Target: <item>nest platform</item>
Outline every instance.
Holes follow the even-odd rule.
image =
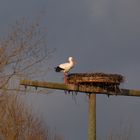
[[[83,88],[87,88],[98,87],[105,89],[109,91],[116,92],[120,92],[120,90],[119,85],[124,82],[124,77],[122,75],[118,74],[114,74],[98,73],[73,73],[69,74],[67,79],[68,83],[72,84],[76,84],[83,87]]]

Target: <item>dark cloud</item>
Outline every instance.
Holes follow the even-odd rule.
[[[49,63],[52,68],[48,76],[44,75],[44,80],[62,81],[62,75],[53,72],[53,68],[55,65],[66,61],[68,56],[74,56],[77,61],[77,65],[71,72],[97,72],[121,73],[125,75],[127,80],[123,86],[129,88],[139,88],[140,79],[138,75],[140,70],[139,62],[140,56],[139,54],[140,50],[140,10],[139,6],[140,4],[139,0],[119,0],[115,1],[109,0],[47,0],[26,0],[22,1],[14,0],[13,1],[3,0],[0,6],[0,13],[1,19],[0,23],[1,27],[1,34],[3,30],[7,30],[7,25],[19,17],[28,16],[32,17],[37,12],[46,6],[47,8],[47,16],[46,20],[48,28],[48,47],[55,48],[57,49],[52,59]],[[67,140],[85,140],[87,136],[87,123],[88,103],[84,95],[78,95],[78,105],[76,105],[70,96],[64,96],[63,92],[53,91],[55,92],[47,96],[32,96],[31,99],[35,107],[39,109],[44,115],[44,117],[50,125],[52,124],[59,132],[65,136]],[[106,96],[97,96],[97,133],[102,140],[111,128],[117,126],[121,119],[130,118],[133,124],[135,136],[139,138],[139,132],[135,131],[140,129],[137,123],[139,121],[140,115],[138,104],[140,99],[136,98],[131,99],[127,97],[113,97],[108,99]]]
[[[140,40],[139,38],[140,34],[140,30],[139,26],[140,22],[140,10],[139,6],[140,2],[137,0],[132,1],[130,0],[121,0],[117,1],[107,0],[86,0],[82,1],[74,0],[69,1],[67,0],[53,1],[49,0],[48,6],[49,32],[49,40],[48,45],[51,46],[56,47],[58,50],[55,57],[56,63],[62,62],[62,60],[66,60],[67,56],[72,55],[76,57],[77,61],[77,65],[73,71],[84,72],[91,72],[98,71],[114,73],[121,73],[126,76],[126,83],[122,86],[129,88],[139,88],[140,81],[138,76],[140,69],[139,62]],[[99,125],[97,129],[102,134],[108,129],[112,127],[111,123],[118,123],[119,117],[124,119],[128,114],[132,117],[128,112],[122,113],[125,111],[116,105],[120,103],[120,106],[124,106],[123,101],[130,110],[133,110],[133,107],[129,106],[129,100],[123,98],[120,102],[116,97],[107,100],[106,97],[101,96],[98,101],[98,106],[106,106],[105,102],[113,107],[109,110],[107,106],[105,111],[103,112],[107,114],[110,112],[110,121],[106,122],[106,120],[104,120],[105,116],[102,112],[102,108],[97,107],[99,114],[97,114],[99,123],[102,118],[104,123]],[[114,112],[112,108],[117,108]],[[139,117],[140,113],[135,114]],[[133,99],[132,102],[136,102]],[[101,116],[99,115],[101,112]],[[103,116],[103,118],[100,117]]]

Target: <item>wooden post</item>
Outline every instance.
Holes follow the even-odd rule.
[[[51,82],[43,82],[39,81],[25,80],[21,80],[20,83],[20,85],[24,85],[25,87],[28,86],[36,87],[47,88],[53,89],[64,90],[74,91],[78,92],[91,93],[102,94],[113,95],[117,96],[115,95],[122,96],[140,96],[140,90],[124,89],[120,89],[120,93],[117,93],[117,94],[107,90],[100,87],[96,87],[94,86],[86,88],[83,88],[83,86],[80,86],[72,84],[57,83]]]
[[[96,140],[96,94],[92,93],[94,94],[90,94],[89,99],[89,121],[88,126],[89,124],[88,129],[88,140]]]
[[[130,96],[140,96],[140,90],[121,89],[120,88],[120,93],[114,93],[103,88],[94,86],[90,87],[83,88],[83,84],[82,86],[74,84],[55,83],[53,82],[44,82],[28,80],[24,80],[20,81],[20,84],[26,86],[24,87],[29,86],[45,88],[48,88],[62,90],[74,91],[79,92],[90,93],[89,104],[89,112],[88,135],[88,140],[96,140],[96,94],[102,94],[113,95]]]

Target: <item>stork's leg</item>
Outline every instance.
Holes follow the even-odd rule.
[[[64,73],[64,83],[67,84],[68,83],[67,78],[67,73]]]

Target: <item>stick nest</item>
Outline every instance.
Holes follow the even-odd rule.
[[[90,83],[103,83],[114,84],[118,85],[123,82],[124,82],[124,77],[122,75],[118,74],[113,74],[97,73],[73,73],[68,75],[68,79],[67,79],[69,83],[75,84]]]

